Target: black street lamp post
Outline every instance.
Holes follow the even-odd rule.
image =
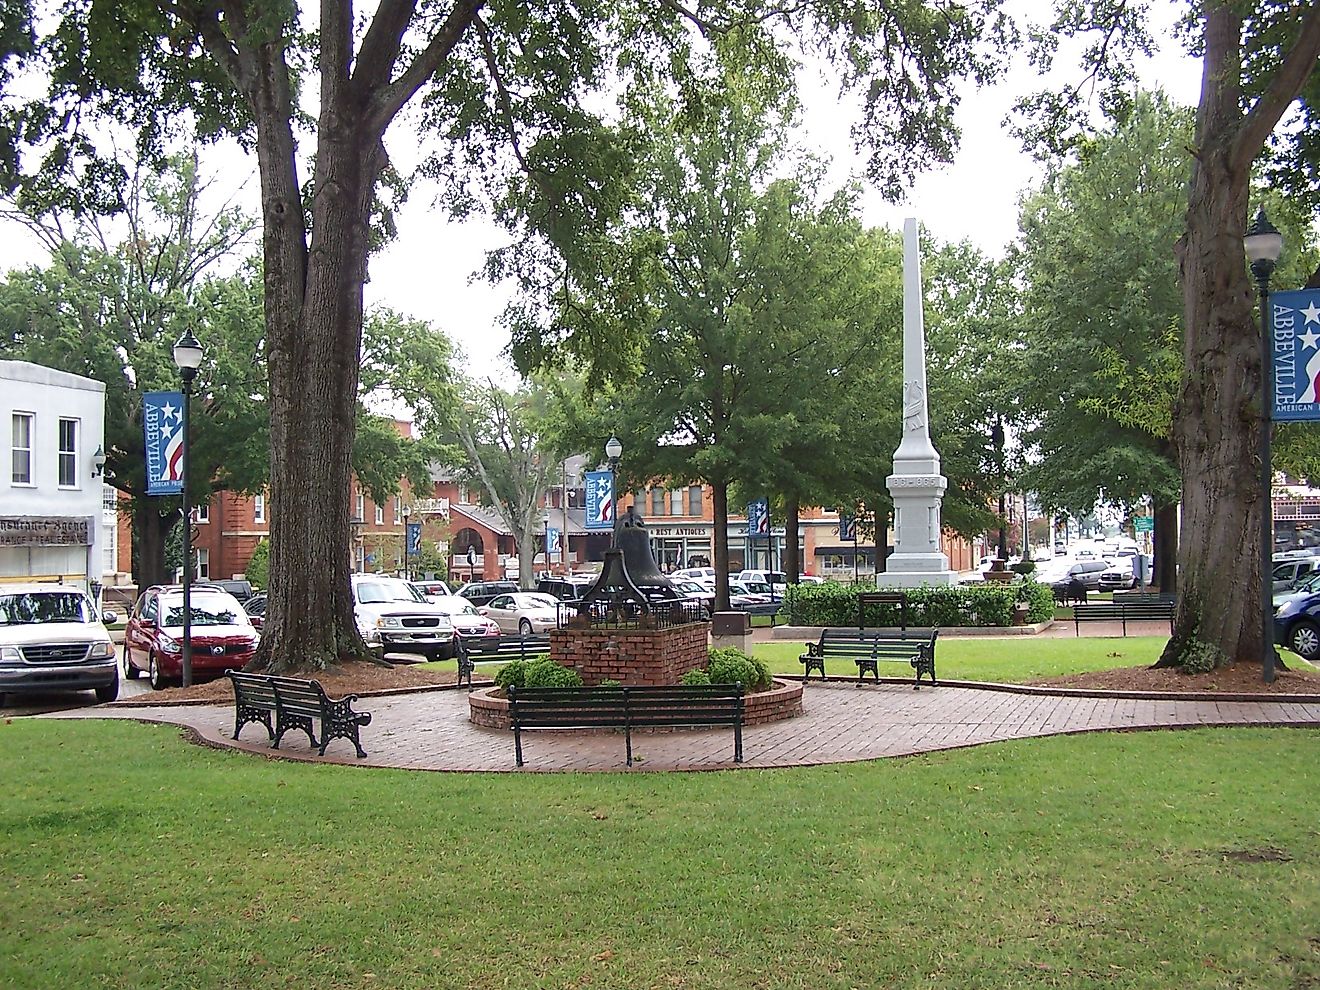
[[[614,435],[605,444],[605,452],[609,461],[611,476],[611,500],[612,524],[611,549],[617,549],[619,545],[618,540],[620,517],[618,507],[620,494],[618,480],[618,466],[622,451],[622,444]]]
[[[1261,601],[1263,645],[1263,680],[1267,683],[1274,681],[1276,654],[1274,644],[1272,560],[1273,549],[1271,435],[1272,429],[1272,345],[1268,304],[1269,281],[1281,252],[1283,243],[1282,235],[1270,222],[1261,206],[1244,239],[1244,247],[1258,287],[1261,329],[1260,339],[1262,376],[1261,393],[1261,421],[1259,441],[1260,481],[1262,497],[1261,545],[1262,561],[1260,596]]]
[[[201,345],[189,330],[185,330],[173,347],[173,357],[181,376],[183,401],[181,428],[183,432],[182,455],[183,532],[183,562],[182,585],[183,608],[182,645],[182,685],[186,688],[192,685],[192,651],[191,630],[192,528],[189,486],[190,480],[190,401],[192,384],[202,360],[203,352]]]

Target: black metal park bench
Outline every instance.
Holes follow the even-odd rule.
[[[319,754],[324,755],[329,741],[335,738],[347,738],[354,744],[359,759],[367,756],[359,741],[359,728],[370,723],[371,713],[353,711],[351,703],[359,698],[353,693],[339,700],[328,698],[318,681],[269,675],[245,673],[231,670],[227,672],[235,692],[235,729],[233,738],[237,740],[243,725],[253,722],[265,725],[271,740],[271,748],[278,749],[283,735],[290,730],[305,731],[312,746],[319,747]],[[315,731],[316,722],[320,723],[321,740],[318,744]],[[270,720],[274,713],[274,726]]]
[[[856,663],[859,684],[868,671],[878,683],[878,663],[882,661],[907,662],[916,672],[914,690],[919,690],[923,674],[928,674],[932,685],[936,685],[935,668],[935,646],[939,629],[868,630],[864,629],[828,629],[823,630],[818,642],[806,644],[807,651],[798,658],[804,667],[804,682],[814,669],[825,679],[825,661],[832,659],[848,659]]]
[[[521,732],[532,729],[567,729],[622,728],[625,733],[627,766],[633,763],[631,732],[636,728],[732,726],[734,730],[734,762],[742,762],[743,686],[738,684],[617,687],[509,688],[510,714],[515,740],[516,766],[524,766]]]
[[[1128,621],[1155,620],[1167,620],[1172,633],[1177,601],[1170,598],[1151,596],[1132,596],[1110,602],[1097,602],[1073,605],[1073,615],[1076,635],[1080,635],[1080,623],[1094,621],[1119,621],[1122,625],[1122,635],[1127,636],[1126,625]]]
[[[473,661],[510,660],[532,660],[548,655],[550,647],[548,634],[522,636],[501,636],[497,638],[473,637],[464,642],[464,651]]]

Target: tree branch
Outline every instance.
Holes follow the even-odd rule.
[[[1233,144],[1230,161],[1235,169],[1242,171],[1248,170],[1285,111],[1302,90],[1320,58],[1320,5],[1312,4],[1302,23],[1297,42],[1288,53],[1269,86],[1248,113]]]
[[[416,0],[381,0],[361,45],[352,72],[351,83],[359,92],[368,93],[387,82],[400,52],[404,33],[416,10]]]
[[[474,21],[478,12],[484,5],[484,0],[457,0],[442,28],[394,82],[380,90],[373,99],[364,121],[373,134],[382,135],[389,124],[401,109],[445,61]]]

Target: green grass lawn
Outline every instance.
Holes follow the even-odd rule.
[[[1167,637],[1081,638],[1040,638],[1017,635],[937,640],[936,669],[938,678],[990,681],[1013,683],[1044,677],[1132,666],[1148,666],[1157,660],[1167,641]],[[770,666],[772,672],[801,674],[803,668],[798,659],[805,649],[802,642],[755,643],[753,652]],[[827,674],[856,675],[856,667],[848,661],[827,662]],[[886,667],[894,676],[906,676],[902,664],[881,664],[883,675]]]
[[[1305,987],[1320,981],[1316,920],[1320,913],[1320,795],[1316,767],[1320,732],[1279,729],[1090,735],[1018,742],[894,761],[786,771],[685,774],[432,774],[281,763],[187,745],[173,728],[119,723],[16,720],[0,725],[3,910],[0,917],[0,986],[13,987],[688,988],[1138,988]]]

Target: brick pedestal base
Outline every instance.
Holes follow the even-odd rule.
[[[678,684],[688,670],[705,667],[708,661],[707,645],[708,623],[698,622],[658,629],[630,629],[568,628],[553,630],[550,634],[550,659],[579,673],[588,687],[604,680],[613,680],[627,686],[639,685],[660,686]]]

